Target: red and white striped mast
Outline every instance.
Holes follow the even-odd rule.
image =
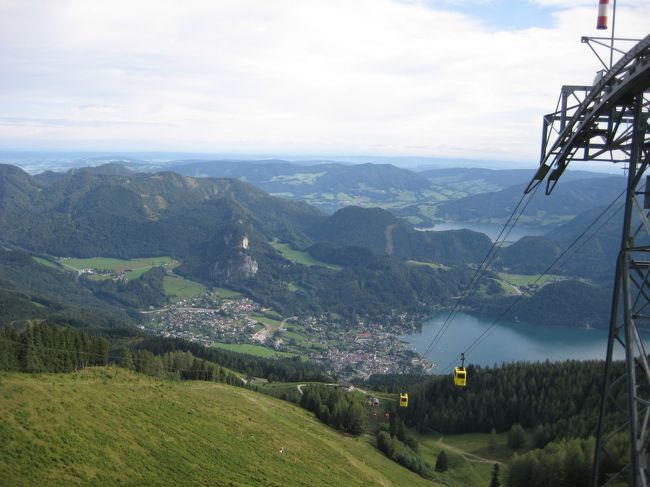
[[[609,0],[599,0],[597,23],[596,28],[599,30],[608,30]],[[610,54],[610,60],[609,67],[611,68],[613,64],[614,43],[615,31],[616,9],[616,0],[613,0],[612,21],[611,37]]]
[[[597,21],[597,30],[606,30],[608,27],[608,12],[609,0],[599,0],[598,14]]]

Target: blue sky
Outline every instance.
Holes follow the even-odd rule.
[[[477,19],[491,29],[498,30],[523,30],[535,27],[540,28],[552,28],[554,21],[553,13],[562,6],[545,5],[538,2],[528,1],[496,0],[490,1],[486,0],[464,1],[443,1],[429,1],[425,4],[431,9],[449,9]]]
[[[589,84],[599,66],[594,57],[580,41],[581,35],[595,35],[597,0],[439,0],[137,0],[56,0],[0,0],[0,150],[163,151],[234,153],[409,156],[537,161],[542,116],[554,108],[561,84]],[[632,37],[647,36],[650,23],[650,3],[646,0],[619,1],[619,34]]]

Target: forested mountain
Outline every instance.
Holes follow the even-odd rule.
[[[531,225],[555,226],[575,217],[580,213],[609,203],[619,196],[625,187],[625,178],[616,176],[610,176],[587,179],[564,181],[557,185],[551,196],[544,196],[542,190],[535,194],[519,221],[520,226]],[[466,222],[480,222],[505,223],[522,197],[525,184],[510,187],[496,192],[473,195],[460,199],[442,202],[436,206],[435,215],[439,219]]]
[[[121,327],[132,323],[131,317],[118,308],[113,307],[96,297],[94,293],[75,279],[75,274],[46,266],[33,259],[31,255],[23,251],[0,246],[0,323],[29,318],[47,318],[53,322],[78,323],[91,323],[95,326],[106,328]]]
[[[523,188],[531,179],[534,172],[529,169],[505,169],[497,170],[482,168],[445,168],[443,169],[431,169],[417,172],[422,176],[437,185],[458,191],[467,195],[473,194],[494,192],[515,186]],[[566,171],[562,179],[563,183],[576,180],[609,177],[608,174],[576,170]]]
[[[72,170],[61,177],[47,176],[44,181],[31,177],[19,168],[0,165],[0,233],[6,241],[29,252],[78,257],[110,256],[123,258],[168,255],[181,262],[175,272],[211,286],[227,286],[283,313],[316,315],[328,311],[351,317],[358,315],[389,315],[398,310],[424,314],[433,305],[446,305],[460,293],[471,274],[465,264],[481,262],[492,245],[485,235],[470,231],[418,232],[386,210],[375,208],[346,207],[328,217],[308,205],[270,196],[246,183],[231,179],[192,178],[172,173],[135,173],[117,164]],[[22,265],[38,268],[24,275],[45,276],[32,284],[15,272],[3,288],[6,317],[35,317],[70,307],[74,310],[91,307],[102,313],[102,307],[83,297],[91,298],[109,310],[162,306],[166,301],[160,270],[154,270],[134,283],[77,281],[66,275],[67,284],[54,293],[56,269],[45,269],[25,254]],[[493,267],[517,273],[541,273],[592,214],[587,213],[547,237],[529,237],[500,250]],[[592,264],[614,252],[616,240],[602,235],[590,243],[594,248],[553,273],[594,279],[606,266]],[[543,292],[560,299],[563,286],[569,286],[572,295],[587,292],[584,304],[608,293],[607,287],[599,288],[576,282],[565,284],[549,284]],[[280,242],[297,250],[307,250],[314,258],[343,268],[303,265],[284,256],[271,243]],[[514,298],[493,294],[475,297],[470,306],[490,315]],[[524,299],[517,307],[528,310],[524,316],[537,316],[545,307],[537,303],[543,296]],[[574,324],[599,326],[594,313],[582,313]],[[80,291],[61,294],[67,285],[80,287]],[[448,268],[414,264],[419,262],[445,264]],[[552,307],[562,318],[565,308],[559,305]]]
[[[420,174],[388,164],[351,164],[329,163],[305,165],[273,160],[269,161],[204,161],[181,163],[169,166],[170,170],[186,175],[197,177],[223,177],[236,178],[254,185],[270,193],[307,202],[329,213],[350,204],[360,204],[364,206],[400,207],[410,205],[413,201],[433,201],[443,198],[438,188]]]
[[[71,170],[62,178],[50,178],[43,184],[13,166],[0,166],[0,180],[4,190],[0,194],[0,231],[7,242],[33,252],[61,256],[89,257],[104,256],[123,258],[168,255],[182,262],[176,272],[210,285],[223,285],[242,291],[262,303],[288,313],[319,313],[330,310],[346,316],[390,313],[399,310],[422,313],[431,305],[446,303],[447,299],[458,292],[467,273],[464,269],[436,269],[426,266],[411,266],[396,258],[383,257],[367,260],[365,267],[354,262],[340,270],[316,266],[308,267],[284,258],[270,243],[278,240],[297,249],[303,249],[327,236],[321,227],[329,220],[316,209],[305,204],[270,196],[246,183],[230,179],[191,178],[168,172],[152,174],[131,172],[118,166]],[[489,243],[486,237],[475,233],[469,240],[452,231],[446,238],[430,239],[400,223],[389,213],[382,212],[381,217],[392,223],[378,230],[386,242],[386,232],[394,231],[398,257],[461,263],[465,259],[474,261]],[[131,308],[164,304],[160,271],[152,271],[135,283],[87,282],[96,297],[120,307]],[[352,236],[339,235],[339,247],[347,247],[355,242]],[[29,286],[15,285],[9,290],[34,292]],[[361,242],[363,246],[377,251],[372,242]],[[336,221],[325,229],[336,227]]]
[[[196,177],[235,178],[248,182],[270,193],[281,193],[286,191],[287,187],[293,187],[295,195],[306,195],[311,192],[328,193],[348,192],[352,189],[360,190],[361,195],[364,191],[381,190],[385,191],[394,190],[419,191],[431,188],[429,182],[417,173],[388,164],[345,164],[331,163],[311,165],[300,165],[283,161],[262,161],[258,162],[240,161],[204,161],[168,166],[169,170],[185,175]]]
[[[388,211],[377,208],[363,208],[350,206],[342,209],[310,230],[310,234],[317,240],[330,242],[340,245],[351,245],[368,248],[377,253],[392,255],[405,259],[411,259],[420,261],[446,263],[457,263],[480,262],[491,247],[491,241],[483,234],[467,230],[437,232],[433,231],[417,231],[405,224]]]
[[[0,231],[5,239],[31,250],[59,255],[132,257],[138,255],[187,255],[195,244],[206,242],[223,232],[226,223],[239,227],[243,233],[254,228],[256,234],[249,237],[268,239],[272,237],[299,239],[302,230],[323,218],[317,210],[306,205],[272,197],[253,187],[235,180],[192,179],[172,173],[136,174],[110,176],[96,170],[77,170],[69,172],[63,179],[41,187],[29,175],[12,166],[0,166],[0,209]]]
[[[530,296],[493,296],[488,300],[484,296],[470,297],[466,303],[476,314],[513,321],[521,321],[531,323],[543,323],[547,325],[601,328],[606,328],[609,324],[609,312],[611,300],[611,286],[586,283],[578,280],[566,280],[547,284]]]
[[[545,236],[533,236],[523,238],[511,245],[500,249],[495,259],[495,266],[516,273],[536,274],[543,272],[567,249],[573,244],[573,248],[562,257],[549,273],[592,279],[597,282],[608,284],[613,278],[616,259],[620,246],[622,217],[623,217],[621,205],[616,205],[607,211],[604,206],[584,211],[570,221],[551,231]]]

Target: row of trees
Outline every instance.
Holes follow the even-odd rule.
[[[378,447],[387,457],[426,478],[431,478],[431,470],[429,465],[422,459],[418,453],[418,444],[416,439],[408,430],[399,416],[391,412],[388,427],[383,426],[377,434],[377,441]]]
[[[591,475],[592,461],[595,443],[593,438],[587,439],[569,439],[547,445],[544,449],[536,449],[521,455],[516,455],[510,463],[505,481],[508,487],[528,487],[532,486],[547,487],[569,486],[574,487],[587,487],[591,485]]]
[[[241,386],[245,384],[237,375],[215,363],[195,357],[192,353],[180,351],[170,352],[163,355],[155,355],[147,350],[141,349],[133,351],[129,348],[124,348],[119,363],[122,367],[142,373],[153,376],[179,380],[198,380],[220,382],[232,385]]]
[[[67,327],[51,326],[44,322],[28,324],[24,330],[19,332],[9,324],[0,329],[0,370],[32,372],[70,372],[88,366],[108,364],[108,342],[106,338],[99,336],[90,336],[84,330]]]
[[[402,442],[396,437],[390,435],[387,431],[382,430],[377,433],[377,446],[387,457],[414,472],[426,478],[432,478],[430,466],[424,462],[420,456],[412,449]]]
[[[138,342],[133,348],[147,350],[155,355],[163,355],[170,352],[181,351],[190,352],[196,357],[218,364],[223,367],[240,372],[249,376],[265,378],[271,382],[279,381],[286,382],[322,382],[332,380],[324,372],[322,367],[309,361],[304,361],[299,357],[277,358],[265,358],[214,348],[207,348],[200,344],[181,339],[149,336]]]

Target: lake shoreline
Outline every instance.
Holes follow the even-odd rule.
[[[509,322],[500,322],[493,328],[494,319],[461,311],[457,312],[447,329],[434,346],[430,347],[449,314],[449,310],[442,310],[423,320],[421,330],[403,334],[399,338],[406,347],[436,365],[434,373],[441,373],[448,363],[452,363],[477,340],[485,339],[467,355],[466,364],[474,364],[486,366],[508,362],[527,361],[598,360],[605,360],[608,330],[604,329]],[[615,352],[615,359],[622,358],[622,350]],[[429,353],[423,355],[430,348]]]

